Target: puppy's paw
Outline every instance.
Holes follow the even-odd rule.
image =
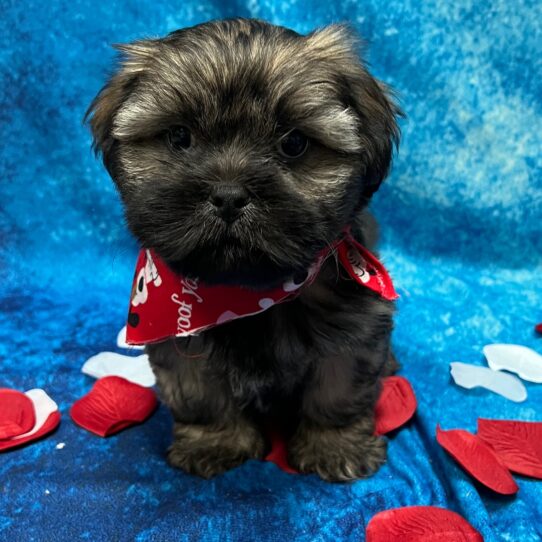
[[[291,466],[304,473],[316,473],[324,480],[332,482],[344,482],[364,478],[376,472],[385,461],[387,445],[385,439],[360,430],[359,423],[349,427],[337,428],[328,428],[301,425],[289,444],[288,453],[288,459]]]
[[[192,474],[208,479],[240,465],[250,459],[262,459],[265,451],[265,441],[256,429],[248,426],[242,428],[238,426],[231,430],[223,429],[215,431],[198,426],[190,426],[177,424],[175,428],[175,440],[168,450],[167,458],[170,465]]]
[[[190,450],[186,450],[184,446],[180,446],[175,443],[169,448],[167,458],[170,465],[191,474],[207,479],[214,477],[242,464],[247,460],[254,457],[246,451],[228,448],[222,446],[218,446],[210,449]]]

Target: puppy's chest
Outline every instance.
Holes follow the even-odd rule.
[[[365,292],[346,295],[344,291],[336,291],[337,285],[317,284],[295,300],[278,305],[259,315],[239,320],[215,329],[210,335],[214,345],[211,364],[215,362],[223,366],[225,376],[229,379],[233,393],[240,399],[258,401],[269,393],[291,394],[303,381],[318,359],[329,354],[336,354],[365,335],[370,335],[371,331],[365,328],[363,314],[368,308]]]
[[[217,329],[211,335],[214,347],[212,357],[223,363],[228,373],[237,373],[241,379],[259,379],[270,384],[274,381],[296,381],[306,372],[308,360],[311,351],[314,347],[314,341],[311,336],[311,326],[308,322],[306,313],[296,300],[281,306],[274,307],[262,314],[236,321]]]

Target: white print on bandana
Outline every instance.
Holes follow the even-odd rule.
[[[358,251],[354,247],[350,247],[347,253],[347,257],[348,261],[352,267],[353,271],[360,280],[364,283],[369,282],[371,276],[367,270],[367,263]]]
[[[293,292],[297,290],[302,286],[308,281],[312,279],[320,269],[324,259],[323,257],[319,257],[309,268],[306,274],[302,280],[296,282],[295,278],[291,278],[282,285],[282,289],[286,292]]]
[[[178,305],[177,332],[179,335],[191,328],[191,322],[193,307],[193,303],[188,303],[180,298],[178,293],[172,293],[171,298],[172,302]],[[199,278],[191,279],[186,277],[181,280],[182,294],[187,294],[188,296],[192,296],[197,303],[203,303],[203,299],[197,291],[199,284]]]
[[[146,250],[146,265],[140,270],[136,280],[136,286],[134,294],[132,298],[132,305],[137,306],[146,302],[148,297],[148,291],[147,284],[151,282],[158,288],[162,283],[162,280],[158,272],[149,250]]]

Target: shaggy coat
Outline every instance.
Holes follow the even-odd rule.
[[[397,110],[387,89],[370,75],[358,55],[358,43],[353,33],[343,26],[330,26],[303,36],[287,29],[256,20],[236,19],[212,22],[177,31],[163,38],[119,46],[122,56],[119,68],[91,105],[88,113],[96,147],[122,196],[128,225],[143,247],[153,248],[173,269],[211,284],[234,284],[257,289],[276,285],[293,276],[302,276],[323,247],[331,244],[348,225],[356,238],[370,249],[376,238],[374,220],[363,210],[387,174],[398,135]],[[381,377],[395,369],[390,344],[394,305],[348,279],[332,254],[313,283],[305,287],[295,300],[273,307],[258,315],[229,322],[190,338],[173,339],[146,347],[163,397],[175,419],[174,440],[167,457],[172,465],[207,478],[252,458],[263,458],[267,447],[261,427],[262,415],[273,415],[287,427],[289,463],[302,472],[315,472],[328,481],[356,479],[375,471],[385,459],[385,442],[374,435],[374,406]],[[292,156],[292,148],[303,151]]]

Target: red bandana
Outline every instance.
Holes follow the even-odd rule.
[[[290,280],[273,289],[256,291],[237,286],[209,286],[200,282],[198,278],[190,278],[176,274],[168,268],[153,250],[141,250],[137,261],[129,312],[126,338],[128,344],[138,345],[156,342],[172,337],[188,336],[232,320],[260,313],[274,305],[292,299],[298,295],[300,287],[313,281],[325,260],[334,248],[337,252],[340,262],[351,278],[361,285],[376,292],[389,301],[397,298],[391,279],[384,267],[376,258],[353,238],[350,233],[346,233],[333,247],[324,249],[310,268],[307,276],[300,284]]]

